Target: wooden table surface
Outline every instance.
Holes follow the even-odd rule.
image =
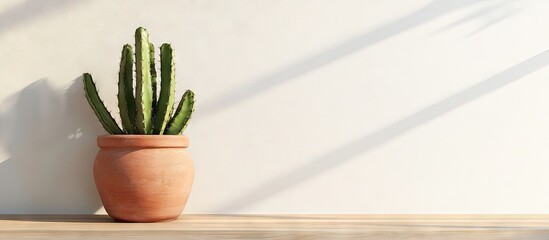
[[[400,239],[429,240],[451,240],[523,239],[536,240],[549,239],[549,215],[183,215],[177,221],[161,223],[123,223],[113,222],[108,216],[100,215],[0,215],[0,239],[367,239],[379,239],[383,240]]]

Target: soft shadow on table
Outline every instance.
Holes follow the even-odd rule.
[[[55,215],[45,214],[32,215],[20,214],[6,214],[4,215],[0,215],[0,221],[12,221],[35,222],[67,222],[90,223],[95,223],[116,222],[107,215],[87,215],[75,214],[59,215],[53,214]]]
[[[53,88],[46,79],[40,79],[29,85],[11,99],[12,104],[4,111],[0,113],[0,146],[8,155],[8,159],[0,159],[0,214],[94,214],[101,206],[101,202],[96,191],[92,174],[93,161],[97,151],[96,136],[104,133],[88,105],[84,96],[81,78],[76,78],[66,91]]]

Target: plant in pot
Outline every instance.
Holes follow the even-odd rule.
[[[173,220],[180,216],[184,208],[191,190],[194,177],[194,167],[187,149],[189,142],[188,138],[182,134],[194,109],[194,93],[187,89],[174,111],[175,84],[174,57],[170,44],[164,43],[160,48],[160,88],[157,95],[157,86],[154,47],[149,41],[149,36],[146,30],[140,27],[135,31],[135,80],[133,76],[134,56],[132,45],[123,46],[118,83],[118,103],[122,128],[117,123],[105,106],[99,95],[92,77],[89,73],[83,73],[84,89],[87,100],[104,128],[109,134],[97,137],[99,150],[94,163],[93,172],[96,185],[103,204],[108,214],[116,220],[131,222],[152,222]]]

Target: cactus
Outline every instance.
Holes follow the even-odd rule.
[[[155,122],[153,132],[153,134],[162,134],[170,118],[172,112],[174,100],[175,88],[175,76],[173,56],[173,52],[171,46],[168,44],[163,44],[160,49],[160,53],[161,67],[160,71],[161,75],[161,89],[158,102],[157,109],[155,116]]]
[[[152,90],[152,85],[150,67],[150,53],[149,36],[145,29],[140,27],[135,31],[136,59],[136,108],[137,112],[136,117],[136,129],[138,134],[150,134],[152,130],[152,101],[153,97]]]
[[[168,124],[165,134],[173,135],[177,135],[181,133],[185,129],[194,109],[194,94],[191,90],[187,90],[182,97],[181,101],[180,101],[176,111]]]
[[[151,75],[152,95],[152,110],[153,114],[156,110],[157,102],[157,76],[155,64],[155,56],[154,45],[151,43],[149,43],[150,57],[150,71]]]
[[[135,127],[136,109],[135,100],[133,92],[133,51],[131,45],[126,44],[123,48],[119,74],[118,105],[120,110],[120,114],[123,128],[127,133],[131,134],[135,133]]]
[[[105,106],[98,93],[94,82],[90,74],[84,73],[83,78],[86,97],[92,109],[106,131],[110,134],[154,134],[158,135],[167,134],[174,135],[183,133],[194,110],[194,94],[191,90],[187,90],[182,97],[173,116],[171,116],[174,107],[175,85],[174,54],[170,44],[163,43],[160,49],[160,92],[157,97],[157,73],[155,65],[155,56],[154,45],[149,42],[149,36],[146,30],[140,26],[135,33],[135,98],[134,93],[133,71],[134,57],[131,45],[124,45],[121,59],[118,86],[118,104],[123,131],[119,126]]]
[[[103,126],[106,131],[111,134],[119,134],[123,133],[110,113],[105,106],[103,102],[100,98],[97,91],[96,86],[93,80],[91,75],[88,73],[84,73],[83,76],[85,95],[88,102],[91,106],[100,122]]]

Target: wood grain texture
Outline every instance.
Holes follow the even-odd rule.
[[[108,216],[100,215],[0,215],[0,239],[367,239],[379,239],[388,240],[397,239],[438,240],[535,239],[549,239],[549,215],[183,215],[177,221],[160,223],[125,223],[113,222]]]

